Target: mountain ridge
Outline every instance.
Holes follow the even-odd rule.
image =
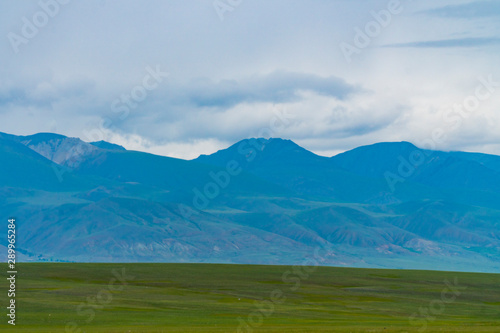
[[[427,151],[406,142],[378,144],[360,147],[332,157],[319,156],[286,139],[244,139],[211,155],[203,155],[191,161],[127,150],[109,143],[86,143],[78,139],[47,133],[23,137],[0,133],[0,157],[3,161],[0,180],[0,213],[18,219],[19,250],[27,260],[106,262],[128,261],[253,263],[258,264],[298,264],[313,254],[316,248],[328,245],[330,254],[321,259],[323,265],[367,267],[438,269],[500,272],[500,185],[496,177],[497,156],[474,153]],[[413,173],[404,178],[398,170],[401,158],[415,163]],[[403,179],[392,190],[385,179],[387,171]]]

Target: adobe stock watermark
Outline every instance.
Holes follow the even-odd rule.
[[[82,142],[72,148],[67,159],[72,161],[72,166],[65,166],[53,165],[53,168],[60,183],[63,181],[63,175],[68,172],[71,172],[80,165],[84,158],[88,154],[89,150],[88,142],[103,141],[106,137],[106,133],[110,131],[116,131],[115,123],[117,119],[124,120],[129,116],[131,111],[139,106],[149,95],[153,90],[157,89],[160,85],[169,75],[169,73],[162,71],[159,64],[153,69],[150,65],[145,68],[146,75],[142,79],[141,83],[131,88],[129,92],[121,94],[120,96],[111,102],[110,107],[114,117],[106,117],[92,128],[83,130],[83,137],[87,142]]]
[[[139,104],[147,98],[149,93],[157,88],[170,74],[161,70],[159,65],[154,69],[148,66],[144,69],[147,73],[142,80],[142,84],[134,86],[129,93],[124,93],[118,98],[111,103],[111,110],[115,113],[122,113],[119,117],[122,120],[128,117],[131,109],[137,108]]]
[[[265,319],[273,315],[276,310],[276,306],[285,302],[287,298],[286,294],[287,290],[283,290],[282,288],[275,288],[269,295],[268,299],[254,302],[256,309],[249,313],[246,318],[238,317],[237,320],[239,325],[236,331],[238,333],[251,333],[263,325]],[[331,253],[331,244],[329,240],[321,245],[315,247],[312,257],[304,260],[300,265],[295,265],[290,269],[285,271],[281,277],[281,281],[288,286],[288,292],[295,292],[301,287],[302,283],[308,279],[315,272],[322,261],[324,260],[325,256]],[[325,254],[320,254],[320,250],[324,250]]]
[[[342,41],[339,46],[346,61],[350,64],[354,55],[358,55],[365,49],[371,45],[373,39],[379,37],[383,30],[390,25],[394,17],[402,13],[404,9],[403,5],[400,0],[390,0],[387,4],[386,8],[379,11],[370,10],[370,14],[373,19],[365,24],[364,28],[356,27],[354,29],[355,35],[352,44]],[[413,0],[406,0],[409,1]]]
[[[397,183],[402,183],[415,174],[416,170],[430,158],[438,145],[444,143],[447,139],[446,133],[450,131],[459,129],[470,116],[478,111],[482,103],[490,98],[497,90],[500,86],[500,82],[495,82],[492,74],[485,78],[482,76],[478,78],[479,83],[475,89],[474,93],[468,96],[460,103],[456,103],[451,107],[445,110],[442,115],[445,126],[438,126],[432,130],[430,138],[418,143],[421,148],[413,150],[408,156],[398,156],[399,163],[397,169],[397,174],[389,171],[385,172],[384,176],[391,192],[395,192]],[[486,117],[489,122],[493,122],[490,118]]]
[[[220,20],[220,21],[224,21],[226,13],[234,11],[236,8],[240,6],[243,1],[244,0],[214,0],[213,3],[214,10],[215,10]]]
[[[203,210],[208,207],[211,201],[220,195],[221,191],[225,189],[230,185],[232,177],[238,176],[243,170],[240,163],[234,159],[227,162],[224,170],[217,172],[210,171],[209,176],[212,180],[203,185],[201,188],[196,187],[192,189],[194,195],[192,201],[192,206],[198,210]],[[279,110],[275,109],[273,118],[269,121],[269,126],[261,129],[258,134],[260,138],[241,142],[238,148],[238,153],[243,156],[247,162],[253,162],[259,153],[262,152],[269,141],[261,138],[266,137],[272,137],[285,130],[292,122],[291,120],[295,119],[295,115],[290,114],[283,110]],[[188,220],[193,215],[198,212],[183,204],[179,204],[178,207],[184,219]]]
[[[455,302],[456,298],[460,296],[467,287],[458,285],[458,278],[455,276],[453,284],[447,280],[444,281],[446,287],[443,288],[440,294],[440,298],[430,301],[426,307],[420,307],[418,311],[414,313],[409,317],[409,321],[410,325],[415,326],[421,326],[417,331],[422,332],[426,330],[429,322],[436,320],[436,316],[440,315],[446,310],[446,305]]]
[[[20,33],[10,32],[6,35],[15,54],[19,53],[21,45],[25,45],[39,34],[40,30],[44,28],[49,22],[52,19],[58,15],[62,6],[67,5],[71,0],[41,0],[37,3],[40,9],[29,18],[25,16],[21,17],[22,25],[20,29]]]
[[[84,320],[87,324],[93,321],[96,315],[96,310],[101,310],[105,308],[105,306],[112,302],[114,293],[118,293],[124,290],[124,287],[129,284],[127,283],[136,277],[126,275],[124,266],[120,272],[114,269],[111,272],[113,276],[109,281],[107,286],[99,291],[94,297],[87,297],[86,302],[83,302],[78,305],[76,311],[79,316],[88,317]],[[81,333],[83,332],[76,322],[68,322],[65,327],[65,333]]]

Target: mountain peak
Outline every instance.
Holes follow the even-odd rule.
[[[353,150],[360,149],[372,149],[374,148],[388,150],[394,150],[415,149],[420,149],[413,144],[413,143],[405,141],[401,141],[397,142],[382,142],[376,143],[369,145],[361,146]]]
[[[99,149],[121,151],[126,151],[124,147],[104,141],[88,143],[83,141],[79,138],[69,137],[59,134],[43,132],[26,136],[17,136],[0,132],[0,138],[20,143],[48,159],[58,164],[72,167],[76,167],[85,159],[90,156],[94,156]]]
[[[359,147],[334,156],[331,158],[334,163],[341,167],[354,173],[378,177],[383,177],[386,171],[393,172],[400,162],[400,158],[408,158],[412,152],[420,149],[410,142],[402,141],[400,142],[383,142]]]
[[[42,133],[39,133],[27,136],[20,136],[20,141],[24,142],[28,142],[29,145],[35,145],[52,140],[61,140],[69,138],[67,137],[59,134],[44,132],[40,132]]]
[[[115,144],[106,141],[100,140],[102,141],[93,142],[89,143],[92,145],[99,148],[109,150],[113,150],[124,151],[126,150],[123,146]]]
[[[381,154],[379,153],[388,154],[399,154],[416,150],[421,150],[413,144],[409,142],[405,141],[399,142],[384,142],[376,143],[369,145],[361,146],[337,155],[333,156],[332,159],[336,159],[345,158],[348,156],[354,156],[358,154],[364,154],[368,153],[373,154]]]
[[[44,132],[37,133],[32,135],[23,136],[19,136],[11,134],[0,132],[0,138],[6,139],[20,143],[22,142],[24,143],[28,142],[35,145],[41,143],[39,142],[44,142],[52,140],[64,139],[67,138],[66,136],[59,134]]]
[[[213,154],[209,155],[202,155],[196,159],[199,162],[215,165],[224,166],[228,161],[235,160],[243,167],[252,169],[257,168],[263,165],[280,164],[284,165],[291,164],[300,165],[309,164],[313,164],[320,161],[324,162],[325,158],[317,155],[301,147],[291,140],[278,138],[248,138],[240,141],[226,149],[220,150]]]
[[[42,133],[44,132],[26,136],[19,136],[1,133],[0,132],[0,137],[9,140],[20,143],[53,162],[61,165],[75,167],[87,156],[95,152],[98,148],[77,138],[68,137],[63,135],[52,133]]]
[[[233,146],[249,145],[257,149],[262,151],[266,150],[271,151],[286,151],[295,150],[308,151],[301,147],[291,140],[287,139],[277,138],[271,138],[267,139],[263,138],[251,138],[245,139],[240,141]]]

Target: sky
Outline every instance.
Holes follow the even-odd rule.
[[[330,156],[363,145],[389,141],[409,141],[420,147],[443,150],[458,150],[500,154],[500,1],[324,0],[231,0],[169,1],[89,0],[2,1],[0,5],[0,132],[23,135],[45,132],[53,132],[88,141],[106,140],[131,149],[187,159],[214,152],[249,137],[277,137],[289,139],[319,155]]]

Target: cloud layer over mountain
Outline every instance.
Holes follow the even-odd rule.
[[[108,140],[131,149],[147,150],[165,155],[193,158],[202,153],[210,153],[240,139],[259,135],[287,137],[320,154],[329,155],[374,142],[397,141],[427,142],[435,129],[444,129],[446,139],[436,143],[436,148],[500,153],[500,85],[464,117],[461,126],[447,127],[448,112],[474,95],[483,78],[492,77],[493,82],[500,83],[500,71],[497,65],[500,9],[496,1],[471,1],[449,0],[439,2],[399,1],[244,1],[221,13],[211,0],[194,4],[175,1],[128,1],[96,0],[81,2],[43,0],[39,2],[18,2],[3,6],[0,16],[0,59],[0,131],[27,134],[46,131],[59,132],[88,141]],[[290,121],[271,128],[279,111],[293,115]],[[347,56],[340,45],[348,45],[356,50]]]

